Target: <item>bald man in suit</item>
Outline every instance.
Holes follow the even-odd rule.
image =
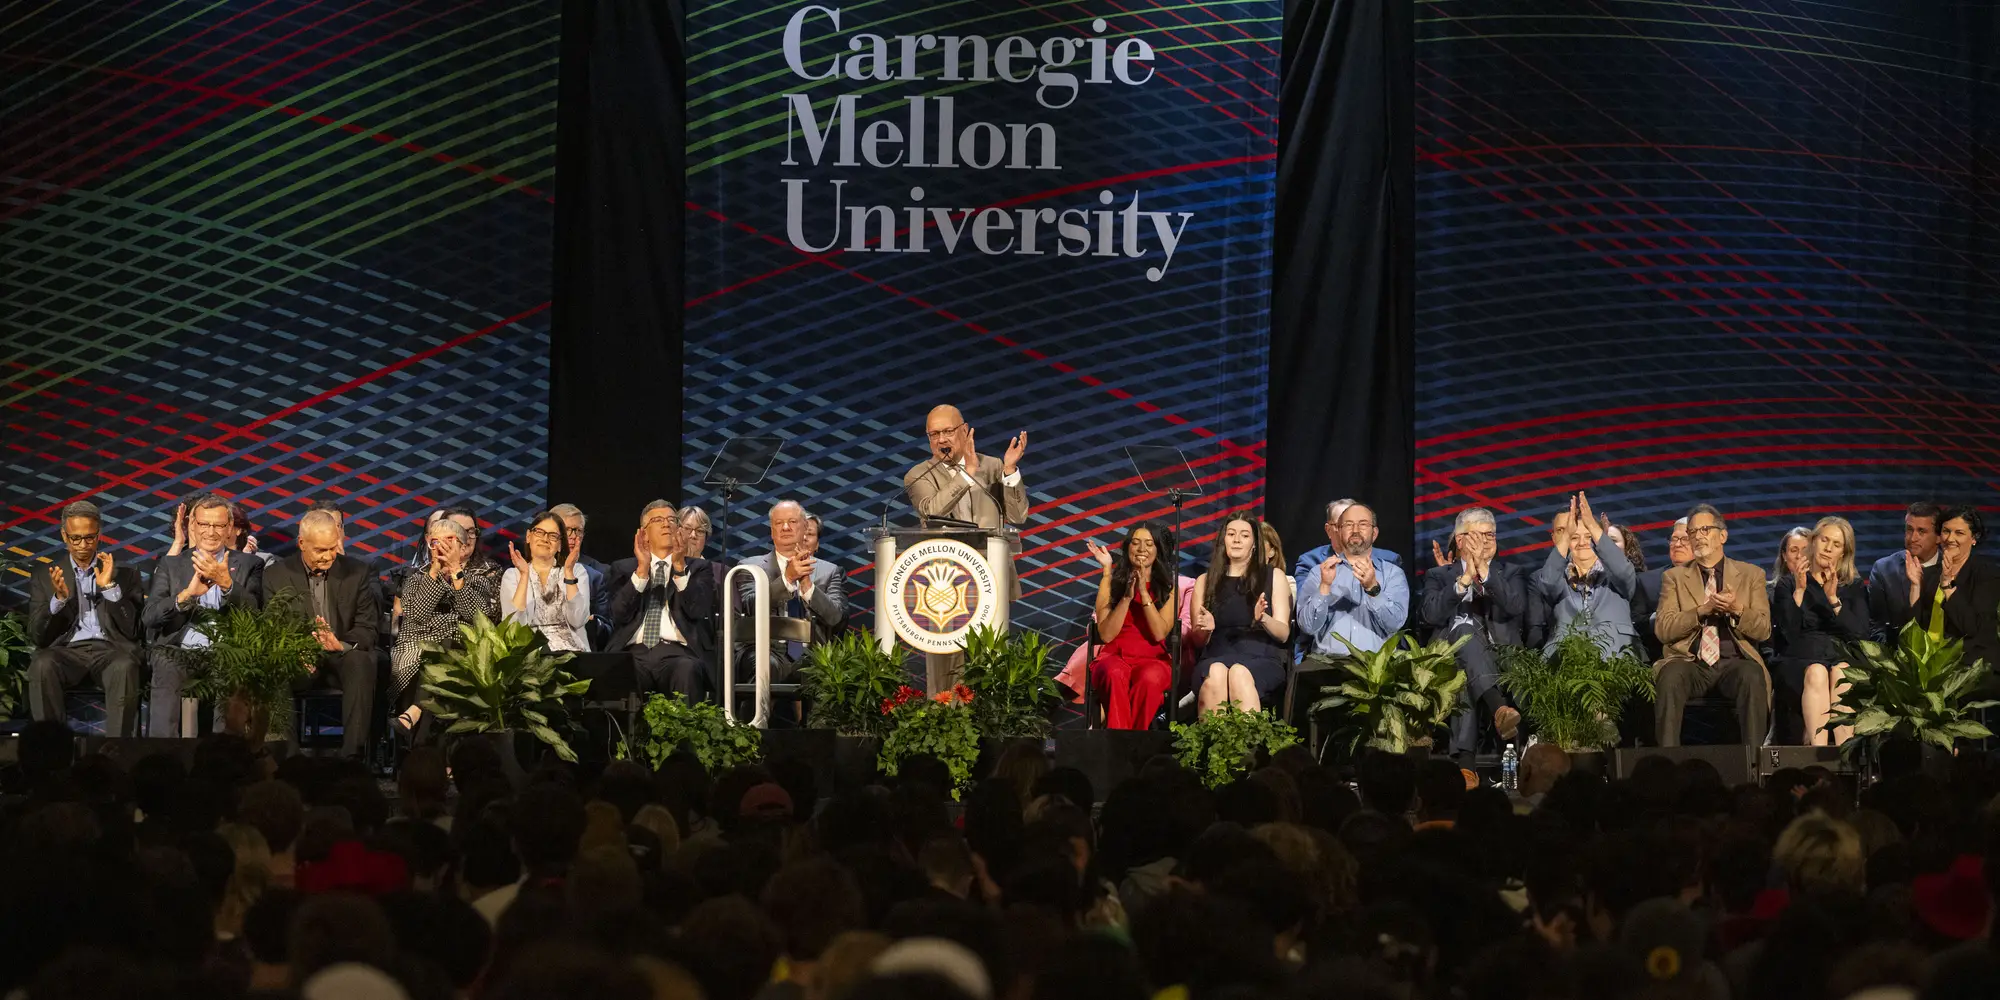
[[[1025,486],[1018,465],[1028,443],[1025,431],[1011,439],[1001,457],[976,453],[974,430],[954,406],[940,405],[932,409],[926,419],[926,433],[932,456],[909,471],[903,480],[911,503],[923,519],[952,518],[990,530],[1026,524],[1028,510]],[[927,654],[927,680],[934,693],[954,685],[963,659],[960,653]],[[1018,596],[1018,584],[1009,570],[1006,574],[1009,599]]]

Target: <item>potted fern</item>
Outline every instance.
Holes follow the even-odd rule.
[[[907,681],[900,646],[885,653],[870,630],[860,628],[809,648],[807,662],[799,669],[800,691],[808,703],[807,732],[823,733],[825,756],[831,758],[839,784],[864,785],[874,774],[882,737],[889,723],[881,707]]]
[[[1010,632],[983,626],[969,631],[964,644],[965,658],[961,680],[977,696],[972,703],[974,721],[982,736],[993,739],[1046,737],[1051,729],[1050,711],[1061,699],[1054,678],[1048,670],[1049,648],[1041,635],[1032,631]]]
[[[1852,726],[1854,735],[1842,748],[1844,756],[1877,749],[1884,740],[1905,739],[1949,753],[1958,739],[1986,739],[1993,734],[1972,713],[2000,703],[1993,700],[1968,700],[1988,670],[1982,659],[1965,662],[1963,641],[1935,639],[1914,621],[1905,625],[1892,646],[1868,641],[1856,643],[1842,679],[1848,686],[1829,722],[1829,727]]]
[[[676,692],[670,696],[655,693],[650,697],[643,711],[644,734],[638,743],[650,766],[657,770],[676,749],[687,748],[712,776],[739,766],[756,763],[762,756],[762,733],[757,727],[728,720],[720,705],[710,702],[690,704],[682,693]]]
[[[1340,724],[1331,738],[1339,740],[1350,758],[1364,745],[1396,753],[1428,752],[1434,733],[1458,710],[1458,696],[1467,681],[1454,656],[1470,636],[1419,644],[1409,633],[1399,631],[1390,635],[1376,651],[1362,651],[1338,635],[1351,654],[1340,661],[1318,655],[1312,659],[1333,664],[1345,675],[1330,693],[1312,704],[1311,713],[1343,708]]]
[[[275,718],[288,716],[296,684],[308,677],[322,650],[298,594],[284,589],[268,598],[261,607],[229,605],[219,609],[197,609],[189,627],[207,638],[207,646],[155,646],[187,667],[186,696],[220,702],[225,729],[243,735],[253,748],[263,746]]]
[[[496,744],[503,762],[518,765],[513,737],[516,732],[530,733],[567,762],[578,759],[566,739],[552,726],[549,712],[561,710],[562,698],[584,694],[590,685],[561,668],[574,653],[552,654],[544,637],[529,625],[509,620],[492,622],[481,613],[471,623],[458,625],[461,641],[452,649],[429,643],[423,649],[422,686],[425,710],[450,723],[445,736],[481,735]]]
[[[1177,762],[1201,778],[1206,787],[1215,789],[1234,781],[1246,774],[1260,751],[1267,755],[1301,742],[1296,730],[1269,711],[1247,712],[1235,710],[1233,702],[1220,709],[1203,714],[1193,723],[1172,723],[1173,751]]]
[[[1624,708],[1635,696],[1654,697],[1653,668],[1628,649],[1607,657],[1582,616],[1572,621],[1548,652],[1512,646],[1495,647],[1495,657],[1500,668],[1499,682],[1515,697],[1526,720],[1532,725],[1539,739],[1567,752],[1581,769],[1601,774],[1603,751],[1617,742]]]
[[[0,615],[0,718],[11,718],[20,708],[25,700],[28,669],[35,646],[27,632],[26,617],[18,611]]]

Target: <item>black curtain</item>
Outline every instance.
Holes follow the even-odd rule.
[[[1267,486],[1268,515],[1291,546],[1301,550],[1324,541],[1324,503],[1348,495],[1369,503],[1378,515],[1382,547],[1414,556],[1414,405],[1413,0],[1288,0],[1284,15],[1280,112],[1281,130],[1276,183]]]
[[[552,502],[574,502],[593,518],[585,549],[602,559],[627,551],[640,508],[652,498],[679,499],[681,459],[685,52],[679,0],[565,0],[562,6],[548,478]]]

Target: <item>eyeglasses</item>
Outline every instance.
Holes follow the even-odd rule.
[[[534,528],[527,531],[527,536],[531,539],[546,541],[557,541],[561,536],[559,533],[538,528]]]
[[[1690,527],[1688,530],[1689,537],[1702,536],[1723,530],[1720,526],[1712,525],[1698,527]]]
[[[669,516],[662,515],[649,518],[642,522],[642,527],[648,528],[661,525],[670,526],[675,526],[676,522]]]
[[[234,522],[204,522],[197,521],[193,524],[197,528],[212,531],[223,531],[232,529],[234,526]]]
[[[73,544],[82,544],[96,540],[99,536],[96,534],[77,535],[65,534],[62,536],[66,542]]]
[[[1482,541],[1493,541],[1497,539],[1497,533],[1490,531],[1483,532],[1469,531],[1464,533],[1465,537]]]
[[[689,533],[706,536],[711,533],[711,529],[706,526],[695,527],[691,526],[683,526],[683,530]]]
[[[962,423],[951,428],[927,431],[927,436],[933,440],[941,440],[950,437],[966,425]]]

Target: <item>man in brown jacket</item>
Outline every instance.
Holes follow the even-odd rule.
[[[1727,533],[1721,513],[1704,503],[1690,510],[1687,528],[1694,559],[1663,574],[1655,631],[1665,653],[1655,667],[1656,692],[1655,717],[1657,739],[1662,747],[1679,746],[1683,713],[1688,700],[1718,688],[1733,701],[1742,742],[1761,745],[1769,722],[1769,679],[1757,645],[1771,634],[1771,619],[1764,573],[1758,566],[1724,557]]]

